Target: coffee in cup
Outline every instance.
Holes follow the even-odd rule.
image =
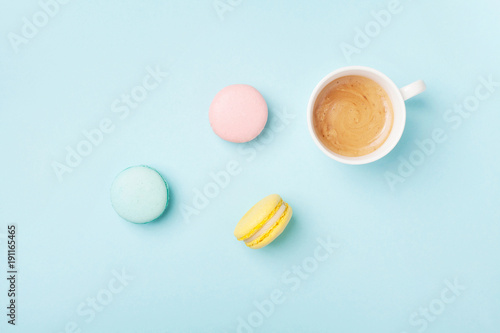
[[[406,110],[405,101],[425,91],[426,85],[421,79],[400,88],[384,74],[372,68],[360,66],[349,66],[337,69],[324,77],[316,86],[311,94],[307,108],[307,120],[309,131],[314,142],[323,153],[333,159],[346,164],[359,165],[373,162],[387,155],[398,143],[403,133],[406,121]],[[337,110],[364,110],[358,107],[357,101],[363,102],[362,104],[375,110],[379,110],[381,114],[373,113],[373,119],[369,117],[361,119],[361,112],[359,117],[352,117],[352,122],[365,125],[365,121],[373,122],[373,128],[368,127],[358,130],[356,126],[352,126],[353,131],[347,129],[352,128],[339,126],[350,123],[349,119],[337,118],[341,113],[337,114],[333,113],[333,122],[329,124],[332,120],[328,116]],[[356,98],[347,98],[348,93],[359,93]],[[316,113],[319,119],[315,119],[315,110],[320,112],[323,108],[324,112],[322,117],[321,112]],[[372,87],[372,89],[353,89],[362,86]],[[350,100],[352,105],[338,103]],[[342,137],[342,141],[331,140],[336,136],[338,138]],[[348,156],[342,154],[361,154],[358,156]],[[330,107],[339,104],[339,109],[334,109]],[[321,131],[324,131],[325,136],[322,140]],[[348,111],[345,115],[351,115]],[[332,149],[337,149],[338,153]]]
[[[349,75],[336,78],[324,87],[318,95],[314,103],[312,120],[314,129],[318,138],[325,147],[337,154],[349,157],[357,157],[370,154],[382,146],[389,136],[393,127],[394,115],[392,103],[386,91],[375,81],[366,77],[357,75]]]

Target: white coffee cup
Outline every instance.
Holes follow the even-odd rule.
[[[337,69],[326,76],[320,81],[313,91],[309,101],[307,113],[309,130],[312,137],[317,146],[329,157],[340,162],[353,165],[366,164],[377,160],[388,154],[396,145],[399,141],[404,130],[406,119],[406,113],[405,100],[413,97],[423,92],[426,88],[425,83],[421,80],[416,81],[402,88],[398,88],[387,76],[378,71],[368,67],[358,66],[350,66]],[[392,102],[394,117],[393,125],[388,138],[378,149],[369,154],[361,156],[355,157],[344,156],[336,153],[325,147],[319,139],[313,125],[313,113],[316,100],[321,91],[331,82],[338,78],[351,75],[362,76],[371,79],[380,85],[387,93]]]

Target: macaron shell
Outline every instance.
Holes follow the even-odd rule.
[[[265,235],[265,236],[261,241],[257,242],[257,241],[246,245],[253,249],[257,249],[262,248],[266,246],[276,239],[284,230],[288,224],[292,216],[293,212],[291,207],[287,204],[287,209],[284,214],[283,218],[279,220],[278,224],[273,227],[269,233]]]
[[[223,139],[231,142],[240,143],[251,141],[259,135],[265,127],[268,117],[268,107],[263,97],[258,90],[251,86],[242,84],[235,84],[224,88],[216,94],[210,106],[209,113],[209,121],[214,132]]]
[[[118,215],[129,222],[142,224],[150,222],[162,215],[169,203],[169,188],[167,183],[156,169],[143,165],[128,168],[119,173],[113,182],[110,193],[111,204]]]
[[[254,205],[241,219],[238,223],[234,231],[234,234],[238,240],[240,240],[245,237],[249,237],[252,233],[252,232],[265,223],[268,217],[280,207],[278,206],[282,200],[280,196],[276,194],[272,194],[264,198]]]

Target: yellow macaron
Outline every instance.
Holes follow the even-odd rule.
[[[261,248],[269,244],[281,234],[290,220],[292,215],[292,209],[278,194],[272,194],[261,200],[256,204],[244,215],[235,228],[234,234],[238,240],[243,240],[248,247],[255,249]]]

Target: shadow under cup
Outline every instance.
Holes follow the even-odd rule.
[[[400,139],[404,130],[406,119],[406,110],[404,100],[398,87],[386,76],[382,73],[368,67],[354,66],[339,69],[329,74],[321,80],[314,90],[310,98],[308,106],[308,122],[309,130],[313,139],[320,149],[329,157],[343,163],[356,165],[369,163],[377,160],[388,154],[396,145]],[[316,100],[319,95],[328,84],[335,80],[345,76],[361,76],[373,80],[385,90],[392,104],[394,117],[392,128],[385,142],[377,149],[369,154],[353,157],[341,155],[332,151],[324,145],[318,137],[313,124],[314,108]]]

